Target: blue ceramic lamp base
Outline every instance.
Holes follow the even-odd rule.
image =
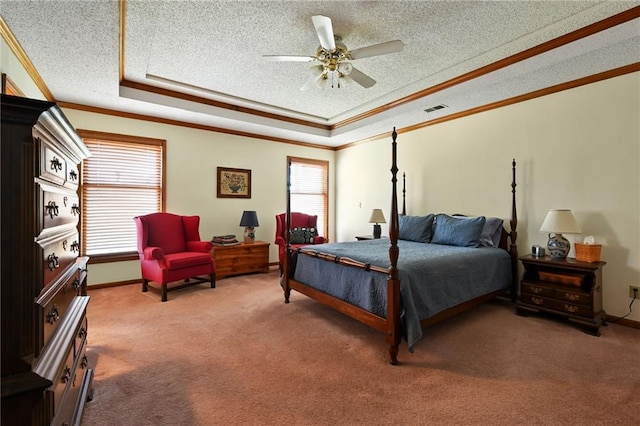
[[[569,252],[571,246],[569,242],[562,234],[558,233],[556,234],[549,234],[549,238],[547,246],[551,257],[555,259],[565,259]]]

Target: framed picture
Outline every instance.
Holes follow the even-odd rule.
[[[251,170],[246,169],[242,169],[222,167],[217,167],[217,198],[251,198]]]

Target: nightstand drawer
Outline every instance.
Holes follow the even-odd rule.
[[[542,286],[526,282],[521,282],[521,290],[523,294],[527,294],[539,296],[544,296],[553,297],[555,294],[555,290],[552,288]]]
[[[570,314],[585,317],[593,317],[594,315],[591,307],[589,306],[575,304],[568,302],[564,302],[556,301],[557,310]]]
[[[555,297],[564,301],[567,301],[576,304],[591,305],[592,301],[592,298],[590,294],[584,293],[575,292],[568,289],[555,289]]]
[[[523,294],[520,298],[521,302],[537,306],[541,308],[545,308],[549,310],[558,311],[578,316],[591,317],[594,315],[590,306],[576,304],[570,302],[566,302],[546,297],[537,296],[535,295]]]

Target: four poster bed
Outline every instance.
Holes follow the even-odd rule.
[[[422,335],[422,329],[493,298],[509,293],[511,300],[515,301],[518,258],[516,240],[515,159],[512,164],[512,208],[509,233],[503,228],[502,221],[496,218],[451,216],[443,214],[422,216],[407,216],[403,190],[403,212],[399,215],[397,204],[397,134],[394,127],[392,135],[392,193],[388,240],[382,239],[315,245],[291,250],[289,239],[291,234],[287,219],[286,246],[282,280],[285,302],[289,303],[291,290],[295,290],[339,311],[385,334],[389,347],[390,363],[396,366],[400,340],[405,336],[410,352]],[[291,217],[289,188],[287,198],[287,218]]]

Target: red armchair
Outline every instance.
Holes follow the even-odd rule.
[[[286,213],[276,215],[276,227],[275,244],[278,245],[280,271],[282,270],[285,252],[285,245]],[[315,228],[317,231],[317,216],[296,212],[291,212],[291,229],[296,228]],[[324,237],[316,235],[313,239],[313,242],[299,243],[292,243],[290,240],[290,247],[295,248],[302,247],[311,244],[321,244],[327,241]]]
[[[162,302],[167,301],[167,292],[181,288],[206,282],[211,282],[211,288],[215,288],[215,262],[211,254],[213,246],[210,241],[200,241],[199,230],[199,216],[182,216],[170,213],[161,212],[135,217],[137,233],[137,249],[139,254],[142,274],[142,292],[148,291],[150,281],[161,284]],[[183,280],[182,284],[169,287],[168,283],[172,283]]]

